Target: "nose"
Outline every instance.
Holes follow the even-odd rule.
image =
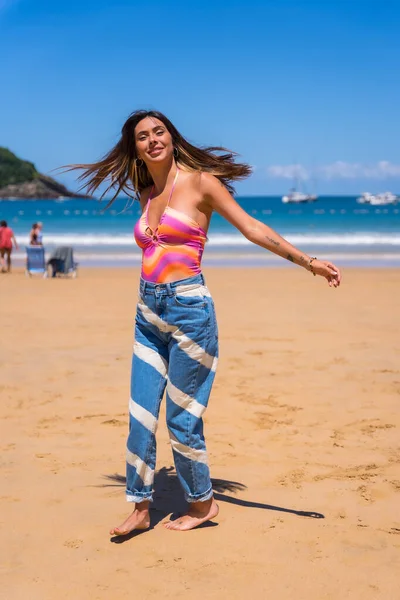
[[[151,134],[149,137],[149,145],[152,146],[156,143],[156,141],[155,137]]]

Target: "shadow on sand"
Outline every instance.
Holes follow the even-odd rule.
[[[171,520],[177,519],[187,508],[177,476],[173,467],[162,467],[155,475],[154,486],[155,492],[153,496],[154,500],[150,508],[151,518],[151,528],[154,527],[168,515],[172,513]],[[236,493],[247,489],[245,485],[238,482],[220,479],[212,479],[212,483],[215,499],[220,502],[225,502],[248,508],[256,508],[293,514],[299,516],[317,519],[325,518],[323,514],[312,511],[303,511],[256,502],[248,501],[226,495],[225,492]],[[125,476],[117,474],[103,476],[109,481],[97,487],[125,487],[126,481]],[[113,543],[121,543],[141,534],[144,531],[136,531],[124,536],[116,536],[110,539]],[[203,524],[198,528],[212,527],[218,525],[212,521]]]

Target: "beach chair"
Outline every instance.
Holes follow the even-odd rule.
[[[26,267],[25,274],[30,277],[34,274],[40,274],[43,278],[47,278],[47,270],[45,260],[45,250],[43,246],[26,246]]]
[[[64,246],[55,248],[47,262],[47,266],[52,268],[52,277],[62,276],[66,277],[70,276],[74,278],[78,276],[77,275],[78,263],[74,260],[73,251],[73,247]]]

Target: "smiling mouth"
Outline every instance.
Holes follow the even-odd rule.
[[[155,148],[149,151],[150,156],[151,155],[160,153],[162,150],[162,148]]]

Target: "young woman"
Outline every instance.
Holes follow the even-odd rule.
[[[234,154],[222,148],[199,148],[189,143],[163,114],[155,111],[137,111],[131,115],[123,126],[121,140],[99,163],[72,166],[85,170],[80,177],[92,194],[104,180],[110,183],[102,197],[112,189],[116,190],[109,206],[121,191],[138,197],[143,213],[134,230],[135,239],[143,253],[142,268],[136,318],[134,353],[132,363],[129,436],[127,442],[127,500],[135,504],[134,510],[120,526],[111,530],[111,535],[125,535],[136,529],[146,529],[150,527],[149,507],[152,497],[156,452],[155,436],[161,399],[166,388],[167,422],[177,475],[189,504],[188,514],[165,524],[168,529],[189,530],[217,516],[218,508],[213,496],[204,437],[202,416],[207,406],[216,368],[218,353],[218,333],[213,301],[201,273],[201,260],[212,213],[216,211],[230,222],[250,241],[302,267],[311,273],[325,278],[332,288],[340,285],[340,271],[332,263],[309,256],[292,245],[270,228],[247,214],[233,199],[231,182],[249,176],[251,172],[249,165],[234,163]]]

